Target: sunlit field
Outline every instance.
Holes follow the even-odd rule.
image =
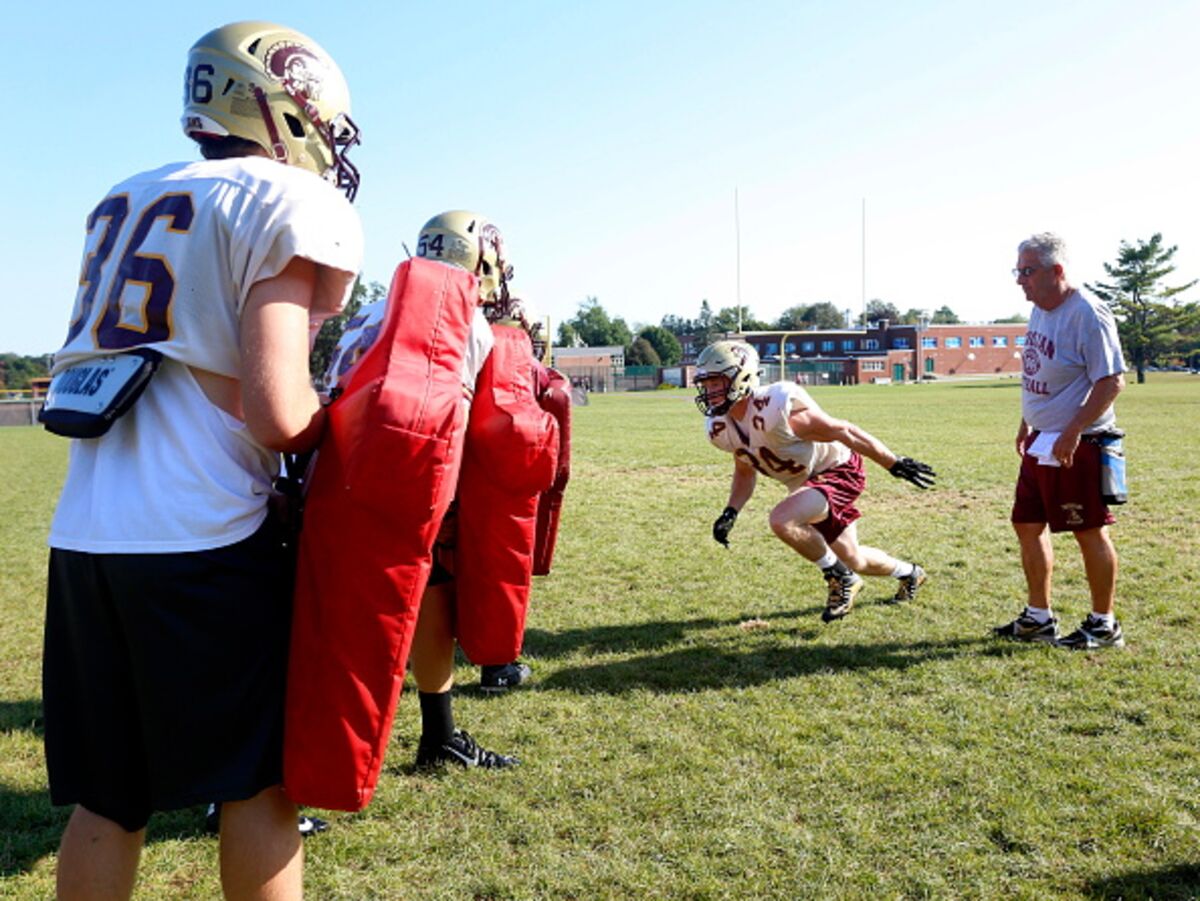
[[[924,493],[872,466],[859,539],[922,563],[931,576],[915,604],[892,606],[893,580],[871,579],[848,619],[823,626],[824,586],[817,571],[772,537],[765,516],[782,489],[763,480],[724,549],[712,542],[709,527],[726,503],[731,460],[708,445],[690,390],[594,396],[575,412],[574,463],[554,573],[536,581],[525,645],[534,684],[497,698],[478,692],[478,670],[462,660],[455,714],[486,747],[520,755],[523,767],[501,772],[413,772],[419,725],[415,696],[402,699],[387,763],[374,803],[360,815],[328,814],[331,831],[307,840],[306,890],[313,899],[874,898],[1194,898],[1200,895],[1200,615],[1193,593],[1200,553],[1200,377],[1163,373],[1128,388],[1117,403],[1127,447],[1131,499],[1112,532],[1122,561],[1117,610],[1127,632],[1127,649],[1088,653],[995,642],[988,629],[1015,616],[1023,601],[1023,576],[1007,516],[1017,464],[1013,441],[1019,416],[1019,386],[1014,380],[813,389],[827,410],[858,422],[898,451],[934,464],[939,486]],[[66,442],[32,428],[0,428],[0,897],[51,898],[56,845],[68,812],[49,805],[41,746],[40,659],[47,526],[66,461]],[[138,898],[218,898],[216,840],[204,834],[201,809],[156,816],[142,862]],[[1058,537],[1055,607],[1068,630],[1087,612],[1087,588],[1073,539]]]

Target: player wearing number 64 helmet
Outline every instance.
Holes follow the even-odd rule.
[[[884,443],[853,423],[829,416],[801,386],[783,381],[760,387],[758,353],[745,341],[723,340],[704,348],[696,363],[697,405],[706,416],[709,441],[735,458],[728,504],[712,526],[713,539],[727,547],[736,518],[753,493],[760,473],[784,484],[788,495],[771,509],[769,521],[776,536],[821,569],[829,590],[822,618],[826,623],[846,616],[863,585],[860,575],[891,576],[899,582],[893,601],[912,601],[927,575],[920,566],[858,543],[857,522],[861,515],[854,503],[867,485],[862,457],[871,459],[894,475],[923,489],[932,486],[935,474],[927,464],[894,454]]]

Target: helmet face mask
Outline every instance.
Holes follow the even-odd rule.
[[[218,28],[199,39],[189,52],[184,89],[183,131],[194,139],[231,136],[254,142],[278,161],[308,169],[331,182],[353,200],[361,180],[357,169],[347,158],[350,148],[360,143],[360,132],[350,115],[350,96],[345,80],[333,59],[315,42],[299,32],[266,22],[239,22]]]
[[[697,367],[693,382],[697,388],[696,404],[699,410],[707,416],[724,415],[737,402],[751,393],[759,384],[759,358],[754,348],[746,342],[723,340],[710,345],[703,350],[697,359]],[[721,378],[720,387],[714,390],[705,382]]]
[[[464,210],[454,210],[442,213],[429,220],[422,228],[418,237],[416,256],[454,264],[476,275],[479,282],[479,304],[507,309],[509,304],[508,282],[514,277],[512,267],[506,259],[504,241],[499,228],[477,213]]]

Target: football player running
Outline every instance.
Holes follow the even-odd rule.
[[[67,396],[83,374],[107,367],[109,383],[143,360],[138,392],[120,392],[102,412],[48,404],[47,427],[73,436],[68,473],[51,528],[43,677],[46,754],[52,803],[74,805],[57,857],[57,897],[130,897],[150,814],[211,801],[221,801],[220,878],[226,897],[299,898],[302,890],[302,853],[296,806],[281,792],[284,697],[294,559],[267,505],[281,452],[304,452],[317,442],[327,421],[308,373],[310,327],[343,308],[361,263],[362,229],[350,203],[359,175],[344,154],[358,139],[346,83],[332,58],[308,36],[268,22],[242,22],[218,28],[198,40],[188,54],[182,126],[205,158],[137,174],[112,188],[89,214],[79,288],[65,344],[54,360]]]
[[[760,388],[758,353],[746,342],[725,339],[708,346],[698,357],[694,382],[698,389],[697,405],[707,418],[707,433],[711,443],[735,457],[728,504],[712,526],[713,539],[728,547],[728,537],[740,512],[754,492],[759,473],[784,483],[789,494],[771,510],[769,521],[776,536],[821,569],[829,589],[822,619],[827,623],[847,615],[863,585],[860,575],[889,576],[900,581],[893,601],[912,601],[927,575],[920,566],[858,543],[856,523],[861,514],[854,504],[867,485],[862,457],[871,459],[894,475],[924,489],[933,485],[936,473],[927,464],[894,454],[883,443],[853,423],[830,417],[800,385],[781,381]]]

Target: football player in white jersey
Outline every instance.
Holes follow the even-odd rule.
[[[47,428],[82,437],[72,441],[68,473],[51,528],[44,673],[45,739],[52,802],[75,805],[59,847],[58,897],[129,897],[150,812],[223,801],[219,866],[227,896],[289,898],[302,894],[302,858],[296,808],[281,791],[283,705],[294,561],[267,506],[281,452],[305,451],[316,444],[326,420],[308,372],[310,327],[343,308],[361,263],[362,229],[350,203],[360,179],[345,154],[358,140],[345,79],[331,57],[309,37],[273,23],[243,22],[214,29],[190,48],[185,78],[183,130],[200,145],[202,161],[168,165],[130,177],[107,192],[89,215],[79,287],[65,343],[54,360],[61,404],[48,404]],[[116,399],[97,410],[78,403],[79,387],[119,379],[130,358],[141,367],[136,403]]]
[[[854,504],[866,485],[862,456],[922,489],[932,486],[936,474],[927,464],[894,454],[879,440],[851,422],[828,416],[801,386],[783,381],[760,387],[758,355],[752,346],[743,341],[723,340],[708,346],[699,356],[694,380],[698,390],[697,405],[707,418],[707,434],[713,445],[735,456],[729,504],[713,524],[713,538],[725,546],[738,514],[753,494],[759,473],[784,483],[789,494],[771,510],[769,522],[776,536],[821,569],[829,589],[822,617],[825,623],[846,616],[863,585],[860,575],[890,576],[900,581],[893,601],[912,601],[927,575],[919,565],[892,557],[884,551],[857,543],[857,521],[860,515]]]

